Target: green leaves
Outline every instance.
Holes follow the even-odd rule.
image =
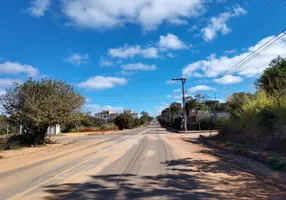
[[[40,81],[30,79],[22,84],[15,83],[10,89],[8,89],[6,94],[1,97],[2,104],[5,110],[12,120],[24,126],[27,134],[32,134],[34,138],[39,135],[44,138],[45,132],[49,126],[60,124],[64,124],[70,121],[74,118],[73,114],[79,111],[84,103],[84,98],[69,85],[62,81],[44,78]],[[43,141],[41,139],[36,141]]]

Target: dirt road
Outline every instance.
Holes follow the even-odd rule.
[[[134,130],[126,134],[102,136],[91,136],[84,139],[72,138],[82,144],[72,148],[68,148],[60,152],[39,152],[35,155],[24,155],[18,158],[4,159],[0,160],[0,199],[129,199],[286,199],[286,195],[277,189],[268,185],[261,180],[252,175],[218,159],[210,154],[206,153],[207,149],[197,144],[183,141],[180,135],[167,132],[156,125],[143,129]]]

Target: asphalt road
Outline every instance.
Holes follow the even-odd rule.
[[[134,130],[125,134],[76,137],[72,140],[95,140],[95,142],[76,151],[72,150],[64,154],[0,173],[0,199],[123,199],[276,199],[277,192],[271,188],[267,189],[265,184],[243,172],[231,168],[228,164],[224,167],[213,157],[202,154],[200,148],[196,146],[183,148],[184,143],[172,142],[172,138],[178,137],[161,129],[156,124],[147,128]],[[254,198],[258,191],[262,198]],[[235,177],[238,181],[233,184]],[[273,195],[270,191],[275,192]]]

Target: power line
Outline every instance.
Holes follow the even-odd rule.
[[[240,38],[244,38],[248,39],[251,37],[246,37],[245,34],[246,33],[248,32],[253,35],[253,33],[254,33],[259,30],[262,26],[282,8],[286,5],[286,3],[280,5],[283,1],[284,0],[279,1],[279,2],[280,3],[276,4],[278,1],[275,1],[274,4],[270,5],[270,3],[274,0],[271,0],[265,5],[256,18],[254,18],[253,23],[248,26],[248,28],[244,29],[244,30],[239,38],[233,41],[229,48],[231,48]],[[262,20],[264,23],[253,31],[248,31],[250,30],[258,24],[259,24],[264,17],[264,16],[268,16],[269,17],[265,19],[267,20]],[[211,69],[217,65],[219,63],[223,61],[228,57],[226,56],[219,60],[213,65],[213,64],[210,65],[210,69]],[[275,6],[279,8],[275,11],[274,11],[275,7]],[[227,53],[228,56],[231,53]],[[269,11],[270,9],[270,13],[267,13]],[[258,22],[257,24],[257,20],[259,20]],[[280,6],[280,7],[277,6],[281,5]],[[272,12],[273,10],[274,12]],[[267,14],[265,14],[266,12]],[[260,17],[260,21],[259,19]]]
[[[217,78],[216,79],[217,81],[214,79],[213,79],[206,84],[207,85],[211,85],[209,84],[217,82],[219,80],[222,80],[223,77],[234,72],[238,69],[245,65],[249,62],[255,58],[260,54],[258,53],[262,53],[264,52],[268,49],[270,49],[273,44],[277,41],[281,39],[286,33],[286,29],[285,29],[282,31],[274,37],[268,41],[260,47],[254,51],[249,55],[245,57],[237,63],[223,73]]]

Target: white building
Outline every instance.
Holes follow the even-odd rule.
[[[139,114],[131,110],[124,110],[125,115],[126,114],[130,114],[134,119],[138,119],[139,118]]]
[[[100,113],[95,114],[94,116],[97,118],[101,119],[105,121],[110,121],[117,117],[118,115],[119,114],[114,111],[106,110],[104,111],[103,111]]]
[[[54,135],[56,135],[60,133],[60,125],[56,125],[54,126],[50,126],[47,130],[47,134]]]
[[[49,135],[56,135],[60,133],[60,125],[55,125],[53,126],[49,126],[46,133]],[[23,125],[20,125],[19,132],[20,135],[24,134],[22,133],[25,132],[25,129],[23,129]]]

